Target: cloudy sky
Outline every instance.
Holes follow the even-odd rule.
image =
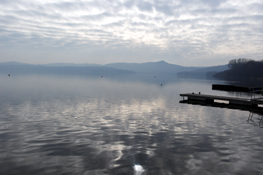
[[[104,64],[114,62],[150,62],[163,60],[170,63],[188,66],[204,66],[226,64],[231,59],[238,58],[263,59],[263,0],[257,0],[144,0],[37,0],[0,0],[0,62],[15,61],[37,64],[58,62],[77,63],[95,63]]]

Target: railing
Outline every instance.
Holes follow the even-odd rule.
[[[262,87],[258,87],[256,88],[250,88],[251,100],[256,99],[256,94],[262,94],[263,96],[263,88]]]

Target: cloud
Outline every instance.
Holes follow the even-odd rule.
[[[139,2],[137,5],[137,8],[141,11],[143,11],[152,12],[153,8],[152,4],[146,1],[147,2],[141,1],[143,2]]]
[[[263,56],[263,53],[260,48],[263,42],[263,32],[260,26],[263,26],[263,2],[256,0],[252,2],[243,0],[239,1],[231,0],[214,0],[216,1],[202,0],[195,1],[189,0],[179,0],[175,1],[161,0],[148,0],[142,1],[136,0],[132,1],[126,0],[104,0],[100,1],[86,0],[81,1],[65,0],[28,1],[24,0],[11,0],[13,1],[0,0],[0,28],[2,32],[0,34],[0,47],[14,44],[15,45],[23,44],[41,48],[44,46],[57,48],[94,46],[107,49],[118,48],[132,51],[136,50],[142,50],[146,48],[145,52],[156,52],[157,56],[162,57],[168,53],[170,61],[176,63],[186,63],[182,59],[190,60],[199,59],[204,60],[221,57],[231,57],[235,55],[242,57],[252,54],[257,58]],[[172,55],[181,55],[173,60]],[[245,49],[240,49],[242,43]]]
[[[201,0],[199,1],[203,4],[205,4],[213,8],[219,7],[222,3],[226,2],[226,0],[212,0],[214,1],[208,0]]]

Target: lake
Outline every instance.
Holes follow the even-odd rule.
[[[213,174],[236,174],[240,175],[251,174],[263,174],[263,131],[259,122],[260,116],[255,115],[254,120],[247,121],[250,113],[246,111],[178,103],[181,99],[180,93],[198,92],[209,94],[235,96],[236,94],[212,90],[212,83],[228,83],[214,80],[198,80],[177,78],[173,75],[161,75],[137,74],[127,76],[111,77],[103,76],[93,77],[29,75],[17,76],[0,75],[0,174],[9,174],[72,175],[104,175],[109,174],[113,175],[126,174],[136,175],[143,174],[164,175],[183,174],[187,175],[198,174],[206,175]]]

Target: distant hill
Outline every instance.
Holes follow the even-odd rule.
[[[199,68],[193,71],[194,72],[219,72],[224,71],[228,69],[229,69],[227,63],[226,65],[222,65],[214,66],[207,67]]]
[[[185,67],[173,64],[170,64],[164,61],[159,61],[161,62],[156,62],[138,63],[114,63],[103,65],[106,67],[116,68],[118,69],[134,71],[138,73],[176,73],[182,71],[188,71],[195,70],[200,67]]]
[[[177,73],[177,75],[182,76],[187,76],[200,77],[205,78],[206,72],[217,72],[222,71],[227,69],[227,65],[206,67],[186,67],[178,65],[168,63],[164,61],[157,62],[137,63],[113,63],[104,65],[94,64],[85,64],[63,63],[59,63],[41,64],[37,65],[15,62],[10,62],[0,63],[0,73],[11,74],[15,73],[20,74],[31,73],[54,74],[70,74],[75,75],[73,74],[90,75],[122,75],[136,73],[162,74],[161,73],[173,75]]]
[[[95,67],[93,66],[99,67],[103,66],[99,64],[94,64],[82,63],[78,64],[72,63],[50,63],[48,64],[44,64],[44,66],[60,67],[70,66],[81,67],[88,67],[92,66]]]
[[[55,67],[56,66],[37,65],[25,64],[13,62],[11,63],[0,63],[0,73],[5,74],[17,75],[28,74],[49,74],[70,75],[81,75],[85,76],[94,75],[100,76],[115,75],[119,75],[132,74],[136,72],[126,70],[122,70],[113,68],[106,67],[86,66],[59,66]]]
[[[219,72],[224,71],[229,69],[228,66],[229,65],[217,65],[219,66],[215,66],[205,67],[199,68],[192,71],[186,71],[178,72],[177,75],[179,76],[193,78],[212,78],[213,76],[214,75]]]

